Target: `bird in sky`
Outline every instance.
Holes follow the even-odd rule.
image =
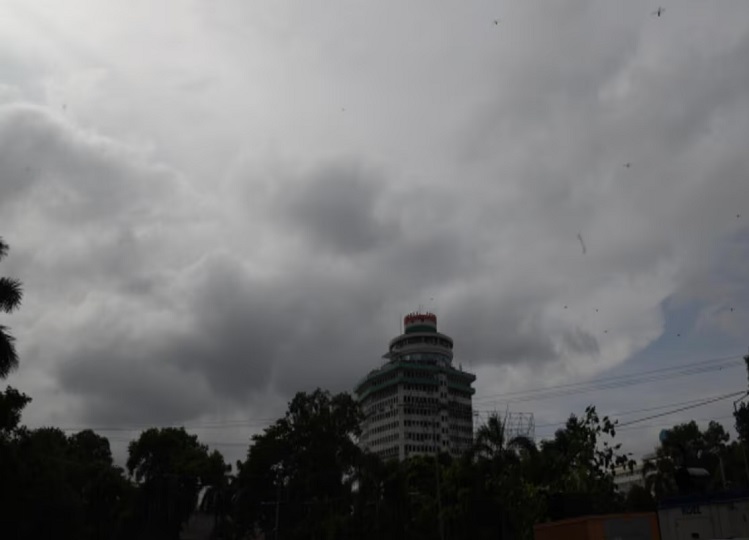
[[[629,168],[631,167],[631,163],[629,162],[625,163],[624,166],[625,168]]]
[[[660,18],[665,11],[665,8],[661,7],[657,7],[659,8],[651,14],[654,15]]]
[[[582,237],[580,233],[578,233],[577,236],[582,248],[582,253],[585,254],[586,254],[586,247]]]
[[[493,21],[495,25],[498,25],[500,21],[499,19],[494,19],[494,21]]]

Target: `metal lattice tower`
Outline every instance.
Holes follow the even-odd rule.
[[[520,436],[525,437],[535,442],[535,422],[533,413],[517,412],[513,412],[507,411],[504,416],[505,431],[508,440]]]
[[[506,441],[519,436],[526,437],[535,443],[535,422],[533,413],[505,411],[484,412],[474,411],[474,429],[478,429],[479,426],[488,420],[489,416],[496,415],[502,422],[505,428]]]

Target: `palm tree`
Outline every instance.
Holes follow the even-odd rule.
[[[532,507],[527,498],[530,492],[526,476],[527,468],[532,467],[536,460],[537,448],[530,438],[523,436],[508,437],[506,424],[495,412],[477,429],[474,450],[479,459],[478,466],[484,476],[484,486],[495,505],[493,510],[499,517],[499,529],[502,539],[511,536],[513,530],[528,529],[526,521],[533,523],[533,517],[529,518],[528,510]]]
[[[5,378],[14,369],[18,366],[18,358],[14,341],[14,337],[7,332],[8,328],[0,324],[0,378]],[[22,287],[20,281],[12,278],[0,277],[0,311],[9,313],[16,309],[20,305],[22,296]],[[0,237],[0,259],[4,258],[7,254],[8,250],[8,246]]]
[[[478,455],[492,460],[496,460],[501,462],[508,461],[516,461],[518,457],[521,453],[532,454],[536,449],[534,442],[526,436],[517,436],[507,439],[506,423],[501,420],[497,413],[492,413],[489,417],[486,423],[480,426],[476,432],[476,438],[474,446]]]

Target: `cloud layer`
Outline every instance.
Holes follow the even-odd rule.
[[[515,1],[504,6],[436,4],[339,4],[311,9],[285,2],[262,7],[231,1],[209,12],[197,4],[169,3],[170,27],[150,9],[39,3],[12,6],[0,37],[8,78],[0,89],[0,232],[13,249],[0,270],[25,281],[24,308],[9,321],[20,342],[23,366],[13,380],[35,397],[27,422],[111,426],[272,418],[295,391],[319,386],[345,391],[378,362],[403,313],[422,307],[438,312],[440,328],[456,339],[456,361],[480,373],[479,395],[586,378],[618,366],[651,347],[694,355],[668,333],[683,312],[692,314],[678,334],[723,351],[738,345],[749,320],[747,231],[749,108],[749,14],[743,2],[727,3],[719,12],[697,2],[676,3],[658,20],[647,2],[612,6],[576,0],[543,9]],[[550,418],[575,402],[536,409]],[[659,402],[678,401],[673,394],[663,394]]]

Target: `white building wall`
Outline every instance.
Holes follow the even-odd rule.
[[[384,357],[391,360],[385,366],[370,373],[357,387],[356,392],[364,396],[361,403],[365,416],[362,426],[361,447],[382,457],[396,457],[401,460],[414,455],[448,452],[456,456],[472,446],[473,422],[470,387],[475,377],[451,368],[453,342],[451,338],[438,332],[426,330],[403,334],[391,340],[388,352]],[[427,321],[431,321],[428,325],[436,330],[436,317],[432,314],[411,314],[405,320],[407,327]],[[383,385],[388,383],[397,385],[395,394],[379,397],[370,393],[374,384]],[[450,382],[464,387],[465,395],[456,395],[450,388]],[[456,404],[465,408],[459,416],[454,409]],[[417,323],[409,323],[413,319]]]
[[[749,538],[749,499],[743,499],[708,503],[686,502],[682,505],[659,509],[658,514],[662,540],[701,540]]]

